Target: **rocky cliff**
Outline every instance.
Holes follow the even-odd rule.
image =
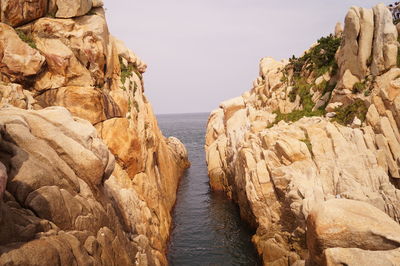
[[[0,197],[0,265],[166,265],[166,243],[171,223],[170,211],[174,204],[179,177],[188,165],[185,147],[175,138],[164,139],[159,129],[151,107],[144,94],[143,75],[147,66],[120,41],[110,35],[105,18],[102,0],[34,0],[30,1],[0,0]]]
[[[345,18],[344,30],[338,23],[334,35],[323,37],[299,58],[293,57],[289,60],[277,61],[271,58],[263,58],[260,63],[260,73],[251,90],[236,98],[223,102],[209,117],[206,138],[206,152],[211,186],[216,190],[221,190],[238,203],[242,217],[257,230],[253,240],[266,265],[367,265],[400,265],[400,182],[400,69],[398,65],[398,33],[390,11],[381,3],[372,9],[352,7]]]

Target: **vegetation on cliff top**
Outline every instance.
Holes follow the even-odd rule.
[[[322,96],[328,92],[332,92],[336,85],[336,83],[332,83],[324,80],[318,85],[309,83],[304,75],[306,71],[312,72],[314,77],[318,77],[324,74],[328,71],[331,71],[331,76],[335,75],[338,67],[335,59],[335,55],[341,43],[341,38],[336,37],[331,34],[331,35],[319,39],[316,45],[311,48],[300,58],[292,57],[283,72],[282,82],[286,82],[294,88],[289,92],[288,97],[291,102],[295,102],[297,96],[299,96],[302,109],[285,114],[278,111],[273,112],[277,115],[274,124],[278,123],[279,121],[294,122],[302,118],[302,117],[321,116],[325,115],[325,105],[315,110],[314,109],[315,104],[312,100],[310,89],[314,86],[316,90],[322,92]],[[289,78],[288,70],[293,69],[293,76]]]
[[[318,77],[323,74],[331,68],[333,72],[337,70],[337,65],[335,59],[335,54],[339,47],[341,42],[341,38],[336,37],[331,34],[326,37],[321,37],[318,41],[316,45],[311,48],[301,57],[297,58],[293,55],[291,59],[289,59],[290,65],[293,69],[295,75],[300,76],[302,71],[305,65],[307,70],[310,70],[315,72]]]

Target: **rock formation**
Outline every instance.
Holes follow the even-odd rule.
[[[266,265],[360,265],[361,261],[376,265],[400,265],[400,189],[400,85],[400,70],[397,66],[398,53],[397,30],[392,21],[392,15],[382,3],[371,9],[352,7],[346,17],[343,32],[337,29],[336,34],[321,39],[299,58],[294,57],[287,61],[276,61],[271,58],[263,58],[260,63],[260,73],[251,90],[236,98],[223,102],[209,117],[206,138],[206,150],[210,183],[213,189],[223,191],[239,205],[242,218],[258,230],[252,240]]]
[[[179,177],[188,165],[186,149],[176,138],[163,138],[151,107],[144,94],[142,74],[146,71],[146,65],[120,41],[109,34],[101,1],[89,0],[35,0],[29,1],[1,0],[0,33],[0,265],[166,265],[166,243],[171,223],[170,212],[174,204]]]

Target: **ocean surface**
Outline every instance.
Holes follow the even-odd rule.
[[[250,238],[254,234],[240,219],[238,207],[221,193],[212,192],[210,189],[204,150],[205,133],[208,114],[204,113],[195,114],[157,115],[159,125],[164,135],[178,137],[185,145],[188,150],[191,166],[182,178],[178,189],[176,206],[173,211],[173,226],[169,245],[168,258],[170,265],[261,265],[255,249]]]

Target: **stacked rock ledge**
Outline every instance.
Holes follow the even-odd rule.
[[[206,155],[211,188],[223,191],[239,205],[241,217],[256,229],[253,241],[265,265],[360,265],[360,261],[376,265],[400,265],[399,241],[400,227],[400,133],[400,69],[397,65],[398,51],[398,33],[390,12],[382,3],[371,9],[352,7],[346,16],[344,26],[336,25],[335,34],[322,38],[299,58],[294,57],[289,60],[277,61],[271,58],[263,58],[260,62],[260,75],[254,82],[251,90],[234,99],[223,102],[209,117],[206,136]]]
[[[147,65],[119,40],[109,34],[101,0],[34,0],[30,1],[0,0],[0,7],[0,246],[0,265],[167,265],[166,246],[171,224],[171,210],[175,202],[179,177],[189,165],[186,150],[182,143],[176,138],[167,139],[162,135],[151,107],[144,94],[143,74]]]

